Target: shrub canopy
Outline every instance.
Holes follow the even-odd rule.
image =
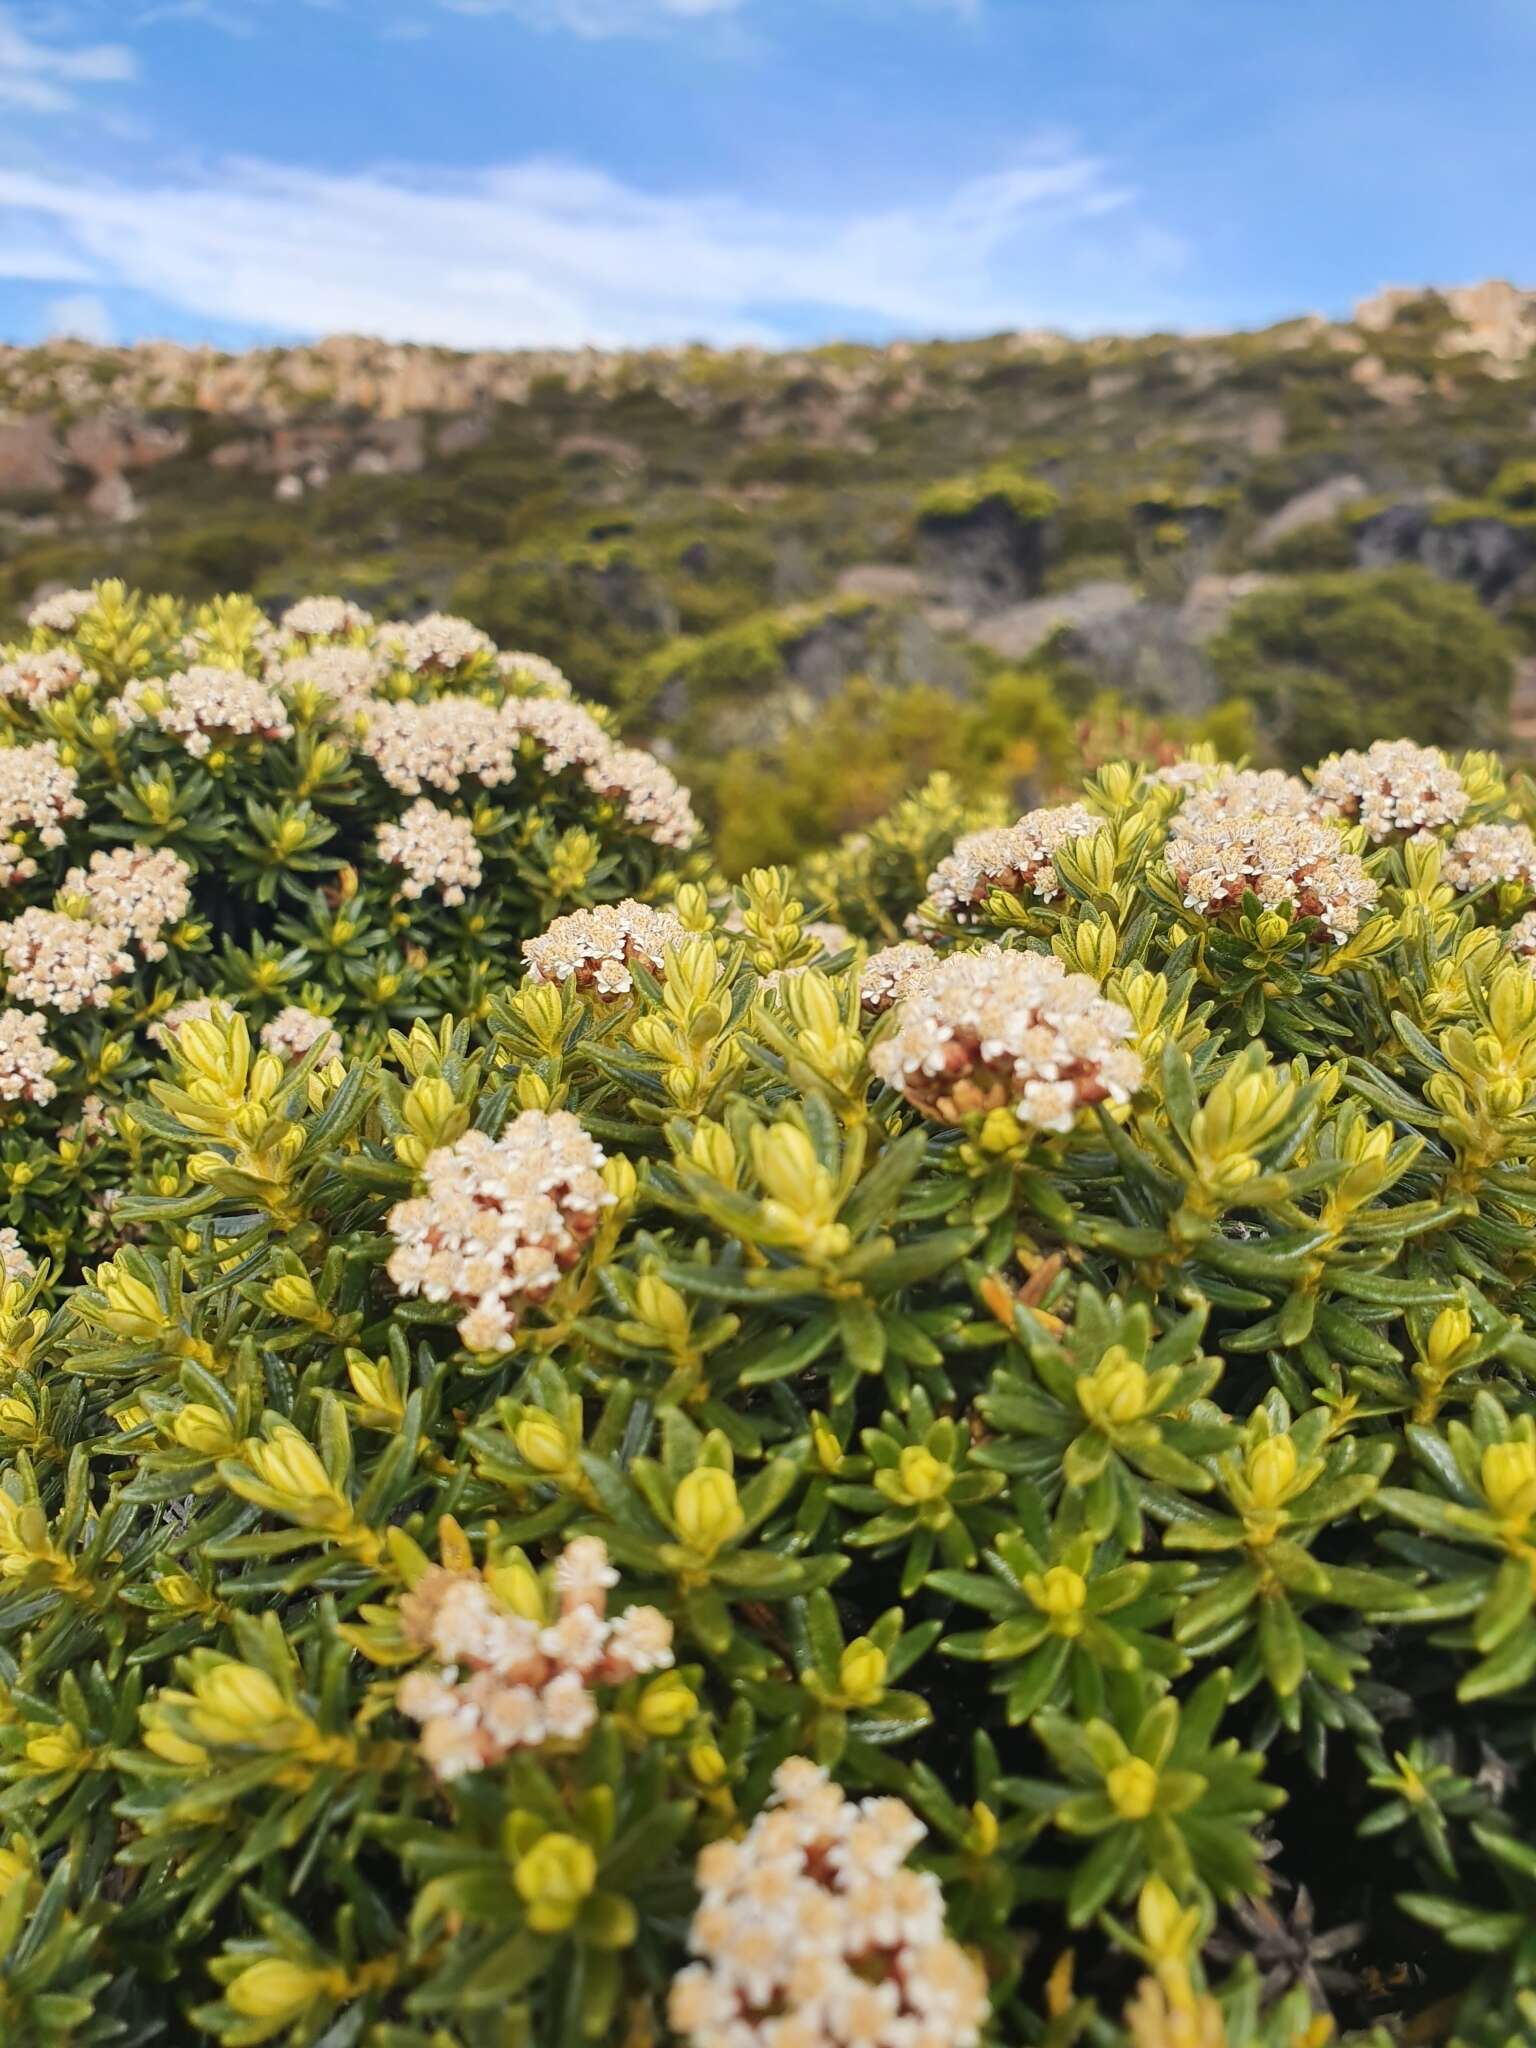
[[[964,2043],[1295,2048],[1397,2013],[1481,2044],[1517,2038],[1536,2000],[1536,1864],[1528,1844],[1536,1476],[1531,1228],[1536,1215],[1536,837],[1494,759],[1393,746],[1323,762],[1309,782],[1202,762],[1104,768],[1072,803],[960,836],[914,888],[907,937],[875,951],[811,921],[783,870],[557,919],[484,1006],[388,1032],[261,1046],[242,989],[167,1027],[159,1069],[132,1101],[143,1163],[112,1208],[113,1255],[57,1296],[17,1258],[0,1294],[0,2019],[8,2043],[214,2040],[374,2048],[963,2047]],[[892,914],[942,788],[877,843],[880,917]]]

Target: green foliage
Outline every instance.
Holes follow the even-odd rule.
[[[1057,493],[1048,485],[1006,465],[995,465],[987,469],[948,480],[923,493],[918,502],[916,516],[919,524],[943,525],[965,520],[988,506],[1006,507],[1021,523],[1038,523],[1050,517],[1057,507]]]
[[[962,778],[977,804],[993,791],[1018,803],[1028,789],[1057,781],[1074,755],[1072,728],[1044,678],[1006,670],[959,704],[945,691],[919,685],[882,687],[857,677],[803,724],[793,724],[775,744],[735,747],[710,771],[703,762],[689,773],[720,820],[716,851],[728,874],[774,860],[792,860],[806,850],[874,825],[911,788],[937,773]]]
[[[1277,756],[1292,766],[1325,751],[1398,735],[1443,746],[1496,742],[1502,732],[1512,675],[1511,654],[1503,633],[1470,593],[1412,568],[1364,574],[1306,576],[1251,595],[1237,607],[1209,653],[1227,688],[1251,700]]]
[[[576,760],[547,752],[531,726],[475,757],[473,744],[450,739],[434,764],[426,723],[387,756],[368,737],[400,707],[472,705],[490,723],[541,703],[574,721],[592,762],[617,749],[551,666],[505,667],[485,636],[450,620],[449,659],[414,650],[406,627],[375,627],[338,605],[336,631],[276,630],[247,598],[192,609],[106,583],[80,602],[78,623],[0,650],[0,737],[19,792],[7,799],[7,900],[0,932],[7,1029],[35,1009],[46,1026],[44,1072],[12,1076],[0,1105],[0,1222],[28,1222],[32,1242],[73,1265],[109,1227],[110,1192],[154,1154],[123,1102],[141,1084],[168,1013],[218,994],[240,1000],[257,1028],[295,1011],[300,1032],[381,1044],[389,1028],[448,1005],[472,1014],[504,974],[504,960],[563,908],[666,891],[700,862],[676,844],[666,849],[618,788],[603,795]],[[463,834],[474,863],[458,885],[407,844],[393,861],[381,840],[415,801],[429,825]],[[115,918],[128,927],[89,971],[28,969],[22,918],[31,911],[62,946],[99,943]],[[163,876],[93,879],[93,864],[153,856],[169,866]],[[253,695],[198,722],[211,677]],[[37,810],[36,777],[53,773],[63,814]]]
[[[1120,2048],[1313,2048],[1388,2011],[1464,2042],[1517,2040],[1534,1996],[1529,1727],[1536,1700],[1536,1265],[1536,985],[1528,955],[1536,841],[1494,762],[1371,764],[1450,793],[1427,829],[1335,815],[1196,759],[1171,777],[1112,762],[1079,791],[1085,814],[1029,879],[922,917],[932,949],[890,1012],[856,941],[830,955],[785,870],[673,889],[677,923],[657,954],[588,933],[609,973],[477,975],[463,1013],[386,1032],[384,1015],[294,1059],[252,1037],[261,1000],[209,977],[222,1002],[170,1032],[135,1095],[110,1255],[58,1296],[17,1268],[0,1287],[0,2011],[18,2048],[161,2038],[339,2048],[565,2048],[711,2040],[669,1988],[689,1953],[689,1917],[759,1853],[745,1831],[815,1763],[869,1808],[854,1864],[877,1892],[880,1830],[922,1816],[902,1914],[937,1880],[963,1979],[984,1974],[992,2018],[945,2038]],[[916,870],[972,820],[942,780],[822,868],[881,939]],[[102,593],[73,638],[113,674],[148,673],[185,620]],[[1276,1906],[1299,1888],[1365,1919],[1351,1968]],[[847,1952],[898,2003],[925,1980],[904,1926]],[[1234,834],[1232,890],[1180,867],[1190,804]],[[1356,877],[1353,922],[1264,864],[1295,843],[1314,895],[1334,868]],[[796,1836],[790,1863],[830,1916],[844,1911],[829,1846]],[[793,1956],[763,1872],[750,1925],[775,1988]],[[549,914],[525,860],[495,881],[518,919]],[[1287,1962],[1227,1965],[1235,1940],[1278,1926]],[[707,1979],[724,1941],[706,1910],[692,1934]],[[249,619],[225,607],[199,630],[252,645]],[[743,2038],[772,2040],[773,1988]],[[1370,1842],[1371,1886],[1340,1842]]]

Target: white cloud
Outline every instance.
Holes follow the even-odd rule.
[[[470,16],[510,15],[536,28],[565,30],[590,41],[614,36],[651,34],[686,23],[736,14],[747,0],[440,0],[449,12]]]
[[[213,4],[213,0],[159,0],[159,4],[147,7],[136,16],[135,27],[141,29],[179,22],[198,22],[237,37],[250,37],[256,33],[256,25],[247,14]]]
[[[62,336],[108,346],[114,339],[114,324],[109,310],[102,298],[92,294],[81,293],[61,297],[50,302],[45,310],[44,323],[48,336]]]
[[[278,334],[351,331],[465,347],[654,344],[694,338],[773,341],[805,332],[957,332],[1046,323],[1092,329],[1176,318],[1181,244],[1141,222],[1131,193],[1098,161],[1059,139],[1039,143],[1009,167],[904,205],[789,208],[733,195],[654,195],[572,162],[533,160],[451,178],[379,172],[349,177],[241,160],[139,186],[0,167],[0,209],[11,208],[19,242],[60,249],[97,288],[128,286],[186,313]]]
[[[59,34],[30,30],[18,10],[0,3],[0,107],[24,114],[53,115],[71,111],[80,103],[76,87],[127,82],[137,75],[136,60],[127,46],[108,43],[71,44],[60,39]]]

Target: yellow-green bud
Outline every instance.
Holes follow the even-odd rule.
[[[653,1678],[641,1694],[636,1710],[636,1718],[645,1733],[653,1737],[674,1737],[682,1733],[698,1713],[697,1695],[675,1671]]]
[[[683,1543],[700,1556],[709,1559],[741,1532],[745,1522],[733,1474],[718,1467],[702,1466],[685,1475],[679,1483],[672,1503],[676,1530]]]
[[[572,1450],[564,1431],[554,1417],[540,1409],[529,1409],[513,1430],[513,1441],[518,1454],[534,1471],[551,1476],[566,1472],[572,1464]]]
[[[315,1999],[332,1987],[334,1973],[274,1957],[253,1962],[227,1985],[224,1996],[231,2008],[242,2016],[270,2023],[273,2031],[300,2019]]]
[[[1425,1358],[1431,1366],[1442,1370],[1448,1366],[1461,1348],[1468,1343],[1472,1335],[1472,1321],[1470,1313],[1464,1304],[1452,1304],[1441,1310],[1431,1326],[1425,1346]]]
[[[1145,1819],[1154,1809],[1158,1792],[1158,1777],[1153,1767],[1142,1758],[1132,1757],[1112,1768],[1106,1776],[1105,1792],[1121,1818],[1134,1821]]]
[[[898,1459],[897,1473],[902,1489],[911,1501],[922,1503],[942,1498],[949,1490],[955,1475],[952,1466],[936,1457],[923,1446],[914,1445],[903,1448]]]
[[[325,1315],[310,1278],[304,1274],[281,1274],[269,1285],[265,1293],[265,1304],[277,1314],[299,1321],[310,1322],[318,1320]]]
[[[1482,1454],[1480,1475],[1484,1493],[1496,1514],[1527,1519],[1536,1505],[1536,1440],[1517,1438],[1488,1446]]]
[[[1148,1377],[1144,1367],[1117,1345],[1110,1348],[1093,1371],[1079,1380],[1076,1389],[1079,1405],[1089,1422],[1103,1429],[1126,1425],[1139,1419],[1144,1412],[1147,1398]]]
[[[236,1441],[234,1433],[222,1412],[210,1404],[189,1403],[178,1412],[171,1426],[171,1434],[180,1446],[204,1456],[224,1456],[234,1449]]]
[[[1246,1461],[1246,1482],[1254,1507],[1271,1511],[1281,1505],[1296,1476],[1298,1460],[1295,1444],[1288,1434],[1266,1437],[1249,1451]]]
[[[597,1860],[589,1844],[570,1834],[554,1832],[545,1835],[517,1860],[514,1869],[514,1885],[526,1908],[529,1926],[539,1933],[560,1933],[569,1928],[596,1885]]]
[[[1030,1574],[1022,1581],[1025,1592],[1035,1606],[1051,1619],[1055,1632],[1064,1635],[1074,1635],[1081,1632],[1088,1591],[1086,1581],[1078,1572],[1067,1566],[1059,1564],[1050,1567],[1042,1574]]]
[[[854,1707],[875,1705],[883,1695],[887,1661],[885,1652],[868,1637],[858,1637],[845,1646],[840,1658],[838,1692],[843,1701]]]

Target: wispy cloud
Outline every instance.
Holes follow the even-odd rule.
[[[72,42],[58,26],[38,25],[37,18],[0,3],[0,107],[23,114],[56,115],[72,111],[81,103],[78,88],[126,82],[138,75],[133,51],[121,44]]]
[[[246,6],[246,12],[217,5],[214,0],[158,0],[158,4],[147,6],[136,17],[134,26],[140,30],[172,23],[193,22],[212,27],[232,36],[248,38],[256,34],[257,28]]]
[[[975,330],[1045,323],[1087,328],[1136,324],[1176,315],[1182,245],[1143,220],[1131,191],[1099,160],[1059,138],[1041,142],[1007,167],[898,206],[788,209],[727,194],[653,194],[570,161],[534,160],[454,177],[396,173],[343,176],[244,160],[137,186],[0,168],[0,209],[11,208],[19,236],[75,260],[94,291],[131,287],[183,312],[276,334],[352,331],[466,347],[777,340],[806,333]]]
[[[52,300],[45,310],[45,324],[49,334],[106,345],[114,339],[114,327],[110,312],[104,301],[98,295],[82,293],[68,295]]]
[[[535,28],[566,31],[590,41],[626,35],[648,35],[691,23],[734,15],[746,5],[748,0],[439,0],[449,12],[467,16],[508,15]]]

